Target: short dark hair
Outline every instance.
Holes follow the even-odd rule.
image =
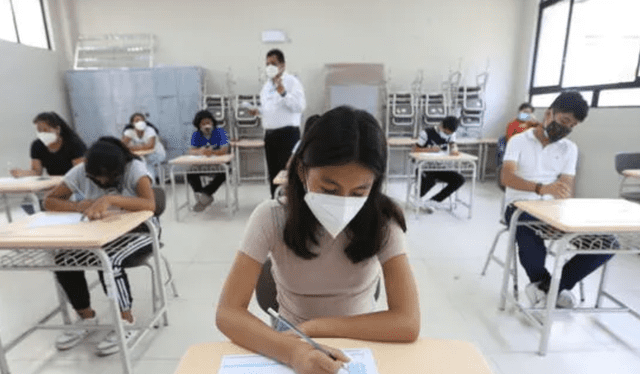
[[[571,113],[579,121],[581,122],[588,116],[589,106],[580,93],[576,91],[565,91],[560,94],[553,102],[549,108],[555,112],[564,113]]]
[[[124,174],[126,165],[131,161],[135,159],[141,159],[132,153],[127,146],[115,137],[105,136],[100,138],[87,150],[86,157],[85,171],[89,174],[95,176],[107,176],[111,177]]]
[[[278,49],[272,49],[268,51],[266,56],[267,58],[273,56],[275,56],[279,63],[285,63],[285,59],[284,55],[282,51]]]
[[[83,148],[87,148],[84,143],[76,132],[55,112],[42,112],[37,115],[33,120],[34,124],[38,122],[45,122],[49,126],[53,128],[60,128],[60,135],[64,142],[71,143],[81,144]]]
[[[288,170],[287,198],[285,204],[287,215],[284,231],[284,243],[298,256],[305,259],[312,259],[318,255],[309,250],[309,244],[318,244],[317,233],[319,223],[304,201],[305,188],[298,173],[300,169],[344,164],[356,162],[374,173],[375,179],[365,204],[346,228],[349,241],[344,254],[355,264],[376,255],[383,247],[388,238],[390,221],[395,220],[405,232],[406,222],[401,209],[388,197],[382,193],[382,185],[386,168],[387,156],[386,138],[377,121],[372,115],[364,111],[345,106],[340,106],[325,113],[313,123],[303,135],[299,149],[294,155]]]
[[[526,102],[524,102],[518,107],[518,111],[521,111],[525,109],[529,109],[534,110],[534,108],[530,103]]]
[[[442,124],[443,128],[448,130],[452,132],[452,133],[456,131],[459,125],[459,119],[453,116],[448,116],[443,119]]]
[[[200,124],[203,119],[211,119],[213,123],[214,131],[218,126],[218,124],[212,113],[207,110],[202,110],[198,112],[197,112],[193,120],[193,126],[198,130],[200,130]]]

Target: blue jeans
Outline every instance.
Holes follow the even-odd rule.
[[[521,264],[524,268],[531,282],[540,282],[538,286],[543,291],[548,292],[550,284],[551,276],[545,267],[545,262],[547,250],[543,239],[534,232],[531,228],[523,226],[519,226],[516,231],[516,241],[518,245],[518,252]],[[577,283],[610,259],[614,255],[575,255],[563,266],[559,290],[572,289]],[[510,204],[505,211],[505,217],[507,224],[510,224],[510,220],[516,208]],[[526,213],[520,215],[518,222],[529,221],[539,221],[538,219]],[[617,248],[617,241],[613,238],[614,247]]]

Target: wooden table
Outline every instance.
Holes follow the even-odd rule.
[[[417,152],[409,154],[413,162],[410,175],[417,179],[414,185],[414,196],[419,199],[420,188],[423,172],[440,171],[471,172],[471,185],[468,202],[458,199],[456,191],[455,195],[455,202],[460,203],[468,208],[468,218],[472,218],[472,211],[475,188],[477,166],[476,162],[478,158],[475,156],[460,152],[458,155],[454,156],[447,153]],[[411,182],[407,182],[406,203],[408,207],[411,193]],[[417,209],[419,207],[413,206]]]
[[[628,170],[623,170],[622,174],[626,177],[635,178],[640,178],[640,169],[626,169]]]
[[[422,339],[410,344],[370,342],[346,339],[332,339],[320,338],[316,339],[319,343],[338,348],[370,348],[377,363],[379,374],[423,374],[427,373],[452,374],[490,374],[491,371],[486,361],[472,343],[452,340]],[[233,354],[247,354],[251,352],[230,342],[219,342],[215,343],[207,343],[191,346],[183,357],[175,374],[218,373],[222,355]]]
[[[124,339],[124,333],[115,288],[114,274],[108,254],[120,250],[141,235],[150,235],[152,239],[154,264],[156,269],[160,269],[158,233],[151,221],[153,213],[148,210],[139,212],[117,213],[100,220],[51,226],[29,227],[32,223],[43,218],[51,218],[62,213],[41,212],[0,228],[0,271],[30,271],[37,270],[56,271],[99,270],[103,272],[113,320],[112,324],[106,324],[88,327],[103,330],[115,329],[119,337],[119,342],[123,372],[127,374],[133,373],[130,358],[130,352],[141,340],[161,319],[167,325],[166,297],[159,270],[155,272],[155,287],[159,292],[160,305],[153,305],[154,315],[147,321],[137,320],[136,328],[142,331],[128,346]],[[61,290],[57,286],[60,305],[40,320],[36,325],[4,346],[0,340],[0,374],[10,374],[5,354],[37,329],[73,329],[65,297]],[[129,232],[144,222],[149,229],[151,234]],[[64,325],[46,324],[59,313],[62,314]]]
[[[229,154],[209,156],[202,156],[188,155],[180,156],[169,161],[170,169],[170,176],[172,191],[174,208],[177,222],[179,219],[179,210],[185,207],[189,209],[191,205],[189,187],[186,178],[187,174],[195,174],[224,172],[226,177],[225,182],[225,199],[227,212],[231,217],[239,208],[237,179],[234,174],[238,172],[238,168],[231,174],[231,168],[234,158],[234,153]],[[175,172],[185,175],[186,204],[178,205],[175,183]],[[233,195],[233,201],[231,201]]]
[[[628,312],[640,320],[640,314],[604,290],[607,263],[603,265],[595,307],[582,307],[558,310],[555,307],[563,265],[568,258],[576,254],[631,254],[640,253],[640,205],[623,199],[576,199],[520,201],[514,203],[516,209],[511,218],[509,232],[509,247],[504,269],[499,309],[504,310],[507,300],[511,302],[531,320],[542,332],[539,347],[539,355],[546,355],[550,332],[554,314],[566,312]],[[555,254],[555,263],[553,268],[551,284],[545,309],[528,308],[519,303],[515,296],[507,293],[509,277],[516,251],[516,241],[515,234],[518,226],[528,226],[540,236],[551,243],[547,250]],[[526,212],[541,221],[517,222],[520,215]],[[616,307],[602,307],[602,299],[610,300]]]
[[[0,178],[0,194],[2,194],[5,206],[7,218],[9,222],[12,222],[12,218],[8,199],[8,195],[27,195],[38,210],[39,210],[39,201],[36,193],[47,191],[52,189],[62,182],[64,176],[31,176],[33,177],[14,178],[10,177],[6,178]]]

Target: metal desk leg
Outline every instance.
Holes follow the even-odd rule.
[[[508,285],[510,274],[511,269],[510,268],[512,263],[515,256],[516,246],[516,232],[518,224],[518,220],[523,212],[517,208],[511,218],[509,228],[509,237],[508,241],[509,245],[507,251],[507,255],[505,259],[503,271],[503,278],[500,295],[499,310],[505,310],[506,304],[507,293]],[[517,267],[515,270],[517,271]]]
[[[549,341],[551,327],[553,320],[553,314],[555,310],[557,298],[559,290],[559,285],[562,271],[562,267],[564,264],[563,250],[562,249],[556,253],[550,288],[547,297],[544,319],[542,325],[542,335],[540,341],[538,354],[542,356],[546,355]],[[559,248],[566,248],[568,241],[562,238],[561,240],[553,242],[552,245],[563,246]]]
[[[159,294],[161,303],[160,309],[163,309],[163,321],[165,326],[168,326],[167,304],[166,290],[163,283],[162,279],[162,275],[160,259],[160,248],[158,238],[158,232],[156,228],[151,221],[152,220],[147,220],[145,223],[149,229],[152,240],[152,244],[154,261],[154,265],[156,268],[154,281],[156,285],[156,289],[159,290]]]
[[[175,184],[175,180],[174,165],[170,165],[170,179],[172,190],[172,195],[173,203],[175,214],[176,221],[179,221],[179,208],[177,198],[176,188]]]
[[[5,206],[7,218],[9,223],[13,222],[12,221],[12,217],[8,200],[7,193],[3,194],[3,198]]]
[[[230,187],[230,178],[229,167],[227,164],[223,164],[224,171],[225,175],[225,195],[226,205],[228,212],[228,217],[232,217],[233,214],[233,210],[230,203],[231,192]]]
[[[101,249],[96,252],[102,264],[104,280],[113,315],[114,328],[118,337],[118,343],[120,350],[121,358],[123,369],[123,373],[128,374],[133,374],[133,371],[130,360],[130,353],[125,340],[125,332],[122,324],[121,313],[119,307],[115,290],[115,283],[113,271],[108,255],[106,254],[104,250]]]
[[[471,219],[472,217],[472,210],[475,191],[476,177],[477,171],[477,167],[475,162],[471,162],[473,166],[472,178],[472,182],[470,191],[469,206],[468,218]]]
[[[0,374],[10,374],[10,371],[6,359],[4,347],[2,343],[1,336],[0,338]]]
[[[606,273],[607,268],[607,265],[609,261],[607,261],[603,264],[602,269],[602,273],[600,279],[596,300],[595,307],[600,309],[602,297],[607,271]]]

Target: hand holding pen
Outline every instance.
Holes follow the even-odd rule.
[[[275,318],[290,329],[309,344],[309,346],[300,346],[300,350],[294,353],[291,365],[299,374],[314,373],[328,373],[335,374],[341,369],[346,369],[346,362],[351,361],[348,357],[338,350],[329,351],[330,348],[324,347],[320,345],[308,336],[298,329],[291,323],[277,313],[273,309],[269,308],[268,312]]]

